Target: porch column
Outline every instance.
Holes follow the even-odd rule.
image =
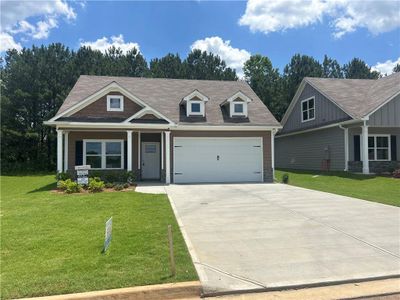
[[[64,172],[67,172],[68,168],[68,154],[69,146],[68,148],[69,132],[67,131],[65,131],[64,136]]]
[[[138,154],[138,168],[140,171],[141,167],[141,152],[140,154],[141,150],[141,133],[139,130],[138,135],[138,152],[137,150]]]
[[[273,128],[271,131],[271,160],[272,176],[273,182],[275,178],[275,157],[274,153],[275,151],[274,144],[274,140],[276,131]]]
[[[161,169],[164,170],[164,136],[162,131],[161,134]]]
[[[362,127],[362,150],[363,174],[369,174],[369,167],[368,148],[368,126],[366,125],[366,121],[364,121],[364,125]]]
[[[63,170],[63,131],[57,129],[57,172],[62,172]]]
[[[127,171],[132,171],[132,130],[127,130]]]
[[[348,171],[349,153],[349,141],[348,128],[344,128],[344,141],[345,159],[345,166],[344,171]]]
[[[165,153],[166,153],[165,158],[165,164],[166,180],[166,184],[170,184],[171,181],[170,176],[170,134],[171,132],[169,131],[165,131],[165,148],[166,146]]]

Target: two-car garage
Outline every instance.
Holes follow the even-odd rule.
[[[263,182],[263,137],[174,137],[173,142],[173,179],[175,183],[236,182]]]

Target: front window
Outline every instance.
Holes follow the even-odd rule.
[[[315,98],[313,97],[302,101],[301,103],[302,113],[302,122],[310,121],[315,119]]]
[[[191,103],[191,112],[194,113],[200,113],[201,109],[200,107],[200,103]]]
[[[90,140],[86,140],[84,143],[84,164],[90,165],[92,169],[123,169],[123,141],[119,140],[106,141],[98,140],[94,141]]]
[[[243,103],[235,103],[234,106],[234,113],[238,113],[239,114],[243,113]]]
[[[107,96],[107,111],[123,111],[123,96],[119,95],[111,95]]]
[[[382,160],[390,160],[390,143],[389,136],[383,136],[376,135],[372,136],[368,136],[368,156],[369,160],[373,160],[377,161]]]

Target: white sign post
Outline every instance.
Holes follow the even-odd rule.
[[[103,253],[105,253],[109,246],[112,238],[112,216],[105,224],[105,238],[103,250]]]
[[[77,175],[77,183],[83,185],[88,185],[88,181],[89,169],[92,167],[89,165],[81,165],[79,166],[75,166],[75,168]]]

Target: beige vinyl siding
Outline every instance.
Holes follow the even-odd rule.
[[[314,128],[341,121],[350,119],[350,117],[342,110],[324,96],[310,85],[306,84],[301,94],[290,115],[281,132],[282,133],[292,132],[302,130],[309,128]],[[311,97],[315,97],[315,119],[306,122],[302,122],[301,113],[301,101]]]
[[[281,137],[277,137],[275,140],[275,162],[276,168],[302,169],[315,170],[320,170],[321,168],[322,161],[328,157],[325,149],[329,148],[331,163],[331,170],[344,170],[344,131],[338,127],[329,128],[330,129],[317,130],[310,132],[302,133]]]

